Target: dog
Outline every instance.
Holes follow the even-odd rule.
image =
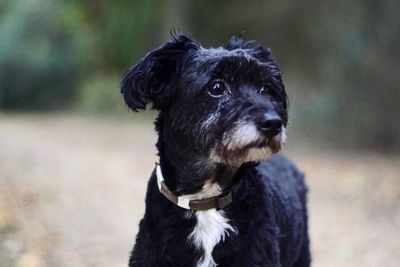
[[[288,121],[288,104],[281,72],[269,49],[252,41],[244,41],[240,36],[232,37],[225,47],[206,49],[189,35],[174,32],[170,41],[148,53],[135,65],[125,72],[121,81],[121,92],[128,107],[134,111],[144,110],[149,103],[159,113],[154,125],[158,135],[157,147],[159,160],[148,182],[145,211],[129,262],[129,267],[248,267],[309,267],[311,262],[307,224],[306,196],[307,192],[303,173],[284,156],[276,155],[285,140],[285,131]]]

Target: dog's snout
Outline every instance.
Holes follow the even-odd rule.
[[[266,113],[261,115],[257,118],[257,119],[256,123],[259,130],[268,137],[268,138],[273,137],[278,134],[281,130],[283,123],[282,119],[277,115],[273,114]]]

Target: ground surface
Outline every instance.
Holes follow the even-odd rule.
[[[125,266],[134,240],[138,222],[143,213],[146,181],[157,159],[154,151],[155,135],[148,121],[80,118],[72,115],[45,116],[9,115],[0,115],[0,266],[34,267],[95,266]],[[367,154],[347,153],[298,145],[291,141],[289,135],[289,142],[284,151],[306,172],[310,191],[310,227],[314,260],[313,266],[330,267],[338,266],[387,267],[398,267],[400,258],[400,157]]]

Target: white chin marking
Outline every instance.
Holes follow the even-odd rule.
[[[225,148],[221,155],[217,149],[213,149],[210,154],[210,157],[212,161],[220,163],[235,165],[241,164],[246,162],[257,161],[261,161],[267,159],[277,152],[275,149],[272,149],[267,145],[263,147],[250,147],[246,150],[239,153],[236,152],[239,151],[245,146],[258,141],[261,137],[254,123],[238,123],[239,127],[236,127],[234,132],[230,135],[227,134],[224,138],[222,142]],[[272,143],[278,144],[278,151],[280,146],[284,144],[286,140],[286,128],[282,126],[281,132],[277,136],[273,137]]]
[[[242,147],[258,140],[262,137],[257,129],[256,125],[253,122],[239,121],[233,131],[224,135],[223,144],[227,149],[228,150],[234,150]]]
[[[242,159],[242,163],[243,162],[260,161],[268,158],[273,154],[271,150],[267,147],[263,147],[261,148],[252,148],[248,149],[246,156]]]

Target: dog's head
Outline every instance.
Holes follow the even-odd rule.
[[[285,128],[288,122],[287,101],[280,70],[271,56],[270,50],[253,42],[244,42],[240,37],[233,37],[224,48],[216,48],[206,49],[190,37],[185,35],[175,35],[171,41],[148,53],[142,60],[127,71],[121,82],[121,91],[128,106],[135,111],[145,108],[148,103],[152,103],[153,108],[161,112],[164,130],[188,151],[200,153],[213,162],[231,165],[239,165],[245,162],[263,160],[279,150],[285,139]]]

